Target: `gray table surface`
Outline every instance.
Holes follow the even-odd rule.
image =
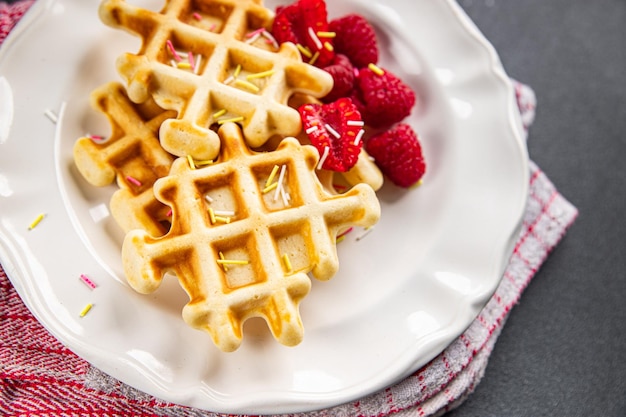
[[[461,5],[498,52],[508,75],[532,86],[538,99],[537,117],[529,135],[529,154],[565,197],[579,209],[579,217],[563,240],[549,257],[512,311],[494,350],[483,379],[469,399],[445,417],[497,416],[626,416],[626,207],[624,195],[626,187],[626,0],[458,0]]]
[[[483,379],[469,399],[445,417],[532,416],[626,416],[626,246],[625,193],[626,187],[626,0],[458,0],[461,5],[498,52],[508,75],[533,87],[538,99],[537,118],[530,131],[529,154],[557,187],[580,211],[578,219],[535,277],[512,312],[496,345]]]

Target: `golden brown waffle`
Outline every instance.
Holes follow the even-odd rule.
[[[178,111],[178,119],[165,121],[161,129],[161,143],[166,150],[178,156],[190,155],[196,160],[210,160],[217,156],[220,144],[218,136],[209,126],[230,120],[237,121],[243,128],[245,138],[250,147],[259,147],[274,135],[289,136],[296,135],[302,129],[298,112],[287,105],[289,97],[297,91],[320,97],[328,93],[332,87],[332,77],[324,71],[302,62],[299,50],[289,42],[277,48],[265,37],[256,35],[268,33],[274,14],[262,6],[261,0],[167,0],[162,11],[158,13],[127,4],[124,0],[103,0],[100,9],[100,17],[107,25],[129,31],[142,39],[142,46],[137,54],[126,53],[118,59],[117,68],[128,84],[129,97],[136,102],[142,102],[152,96],[161,107]]]
[[[119,83],[111,82],[93,91],[90,98],[92,106],[108,118],[112,134],[107,138],[84,137],[77,140],[74,146],[74,159],[79,171],[88,182],[97,186],[106,186],[116,181],[120,188],[113,196],[111,202],[111,212],[118,224],[126,231],[136,228],[142,228],[156,236],[162,235],[169,229],[168,208],[155,199],[152,189],[154,182],[159,178],[167,175],[174,158],[161,147],[158,136],[159,128],[163,121],[176,116],[176,112],[163,110],[151,100],[138,105],[130,101],[123,86]]]
[[[142,293],[150,293],[158,287],[167,272],[174,272],[191,300],[183,309],[183,317],[190,326],[208,331],[221,351],[236,350],[241,343],[243,322],[250,317],[265,318],[273,335],[280,343],[291,346],[299,343],[303,337],[303,329],[298,309],[299,302],[310,290],[309,271],[316,279],[329,280],[339,268],[336,247],[337,231],[351,225],[370,227],[377,221],[380,215],[380,207],[374,191],[367,185],[361,183],[342,195],[332,195],[324,191],[314,172],[319,158],[317,151],[311,146],[303,146],[294,138],[284,139],[275,151],[258,153],[249,150],[237,125],[227,122],[218,131],[223,144],[219,159],[215,164],[193,169],[184,157],[174,162],[169,176],[157,181],[154,188],[157,198],[172,208],[172,226],[168,234],[160,238],[154,238],[142,230],[131,231],[124,240],[122,258],[127,278],[132,288]]]

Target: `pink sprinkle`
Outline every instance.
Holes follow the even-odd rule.
[[[173,213],[172,209],[170,209],[167,214],[167,217],[171,217]]]
[[[247,39],[248,38],[251,38],[257,35],[259,35],[266,30],[264,28],[260,28],[258,29],[253,31],[246,34]]]
[[[195,63],[193,54],[190,50],[188,53],[188,60],[192,70],[193,71],[195,72]]]
[[[104,137],[100,135],[89,135],[89,137],[93,140],[100,141],[104,140]]]
[[[167,46],[170,51],[176,61],[181,61],[182,59],[178,54],[175,49],[171,41],[172,40],[167,40],[166,43]]]
[[[80,280],[92,290],[96,288],[97,286],[92,280],[85,275],[83,274],[80,275]]]
[[[212,24],[209,29],[209,31],[213,32],[214,30],[215,32],[216,26],[217,28],[216,24]]]
[[[129,182],[139,187],[140,186],[143,184],[138,180],[131,176],[127,176],[126,179]]]
[[[199,13],[195,12],[194,11],[193,16],[194,18],[199,21],[202,20],[202,16]]]
[[[338,235],[337,234],[337,238],[340,238],[346,235],[351,232],[352,232],[353,228],[354,227],[350,227],[350,228]]]

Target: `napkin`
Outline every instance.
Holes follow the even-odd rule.
[[[530,192],[521,230],[512,255],[497,290],[471,325],[438,356],[401,382],[356,401],[319,411],[290,415],[296,417],[336,416],[382,417],[387,416],[431,416],[440,415],[458,406],[470,395],[480,381],[486,369],[490,355],[510,311],[519,300],[522,293],[551,251],[562,238],[577,216],[577,209],[564,198],[537,165],[530,161]],[[24,305],[0,264],[0,414],[8,416],[34,414],[41,416],[79,415],[118,416],[128,415],[182,417],[218,416],[218,414],[165,402],[128,386],[99,370],[80,358],[46,331]],[[34,0],[22,0],[12,4],[0,3],[0,44]],[[532,88],[512,79],[524,128],[527,133],[535,114],[536,99]]]

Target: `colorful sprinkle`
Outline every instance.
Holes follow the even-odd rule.
[[[287,271],[287,273],[289,273],[293,272],[293,270],[291,262],[288,254],[284,253],[282,257],[283,261],[284,264]]]
[[[248,265],[249,263],[249,261],[245,260],[236,260],[222,259],[218,259],[217,262],[218,264],[223,265]]]
[[[274,165],[274,166],[265,184],[266,187],[272,184],[276,174],[280,168],[278,165]]]
[[[257,94],[260,90],[260,88],[254,84],[250,82],[238,79],[237,78],[234,82],[235,86],[241,87]]]
[[[370,227],[366,229],[365,229],[364,233],[363,233],[355,239],[357,240],[355,241],[359,241],[366,237],[374,228],[375,227]]]
[[[360,143],[365,132],[365,130],[364,129],[360,129],[360,130],[356,136],[354,141],[353,144],[354,146],[358,146],[359,142]]]
[[[297,44],[296,46],[301,53],[301,54],[310,59],[311,59],[313,55],[310,50],[306,47],[300,44]]]
[[[58,122],[58,116],[52,111],[48,109],[46,109],[44,113],[46,117],[50,120],[55,124]]]
[[[335,138],[340,139],[341,139],[341,135],[331,126],[329,124],[325,124],[324,126],[327,131],[332,134]]]
[[[235,123],[240,122],[244,120],[244,117],[242,116],[239,116],[231,118],[227,119],[223,119],[216,122],[220,125],[231,122]]]
[[[235,212],[231,210],[214,210],[215,215],[218,216],[231,217],[235,216]]]
[[[261,78],[265,78],[270,76],[274,74],[276,72],[273,70],[269,70],[265,71],[247,75],[246,78],[248,80],[256,79]]]
[[[105,140],[104,136],[98,135],[88,134],[87,137],[88,137],[92,140],[97,141],[103,141]]]
[[[373,63],[370,63],[368,66],[369,69],[377,75],[381,76],[384,75],[384,71]]]
[[[364,121],[360,120],[350,120],[345,123],[349,126],[355,126],[360,127],[364,126]]]
[[[317,166],[317,170],[321,170],[324,163],[328,156],[330,150],[328,146],[326,146],[321,157]]]
[[[182,59],[181,57],[175,49],[171,41],[172,40],[167,40],[166,43],[166,45],[171,54],[176,61],[181,61]]]
[[[189,64],[193,72],[194,71],[195,73],[195,61],[193,53],[191,51],[189,52],[188,53],[188,58]]]
[[[247,39],[246,39],[245,43],[250,44],[254,43],[257,40],[261,37],[261,35],[260,33],[256,33],[256,34],[251,37],[250,37]]]
[[[305,132],[307,135],[312,133],[316,131],[317,131],[318,127],[317,124],[306,129]]]
[[[32,230],[44,219],[45,215],[46,214],[42,213],[38,215],[29,226],[28,230]]]
[[[79,314],[80,317],[83,317],[92,309],[93,305],[94,304],[90,304],[92,303],[88,304],[83,308]]]
[[[318,50],[312,57],[309,62],[310,65],[314,65],[317,60],[318,59],[320,55],[320,54]]]
[[[189,166],[191,170],[195,170],[196,169],[196,165],[191,155],[187,155],[187,159]]]
[[[197,12],[194,12],[192,16],[197,20],[199,21],[202,20],[202,16]]]
[[[225,257],[224,255],[220,250],[219,253],[219,257],[221,261],[225,261]],[[224,271],[228,271],[226,264],[223,264],[221,265]]]
[[[97,286],[91,279],[84,274],[81,274],[79,277],[82,282],[92,290],[96,288]]]
[[[348,234],[353,231],[353,227],[351,227],[349,228],[343,232],[337,235],[337,238],[344,237]]]
[[[276,201],[280,195],[281,191],[283,187],[284,178],[286,173],[286,165],[282,165],[281,168],[279,175],[278,182],[277,180],[278,185],[275,192],[273,199]]]
[[[247,39],[248,38],[251,38],[257,36],[257,35],[261,35],[261,33],[265,31],[265,28],[260,28],[246,34]]]
[[[316,48],[319,50],[323,48],[322,42],[320,40],[317,36],[313,29],[314,28],[309,27],[308,29],[308,33],[311,39],[315,44]]]
[[[142,183],[138,180],[135,178],[131,176],[127,176],[126,179],[129,182],[138,187],[142,186]]]
[[[195,57],[194,69],[194,71],[193,69],[194,74],[198,74],[199,72],[200,65],[202,60],[202,55],[197,55],[196,59]]]
[[[226,114],[227,110],[226,109],[222,109],[218,111],[214,113],[213,113],[212,117],[216,119]]]
[[[324,42],[324,48],[329,51],[334,51],[333,45],[328,42]]]
[[[279,44],[271,33],[267,31],[263,31],[262,34],[266,39],[268,43],[272,45],[277,49],[279,48]]]
[[[336,36],[336,32],[318,31],[317,34],[318,37],[323,38],[335,38]]]
[[[217,220],[216,219],[215,213],[213,209],[211,208],[209,208],[208,211],[211,224],[215,224]]]
[[[202,167],[206,166],[211,165],[214,163],[214,160],[195,160],[194,162],[196,167]]]
[[[263,194],[266,194],[275,189],[278,187],[278,183],[276,182],[273,183],[265,187],[262,191]]]

